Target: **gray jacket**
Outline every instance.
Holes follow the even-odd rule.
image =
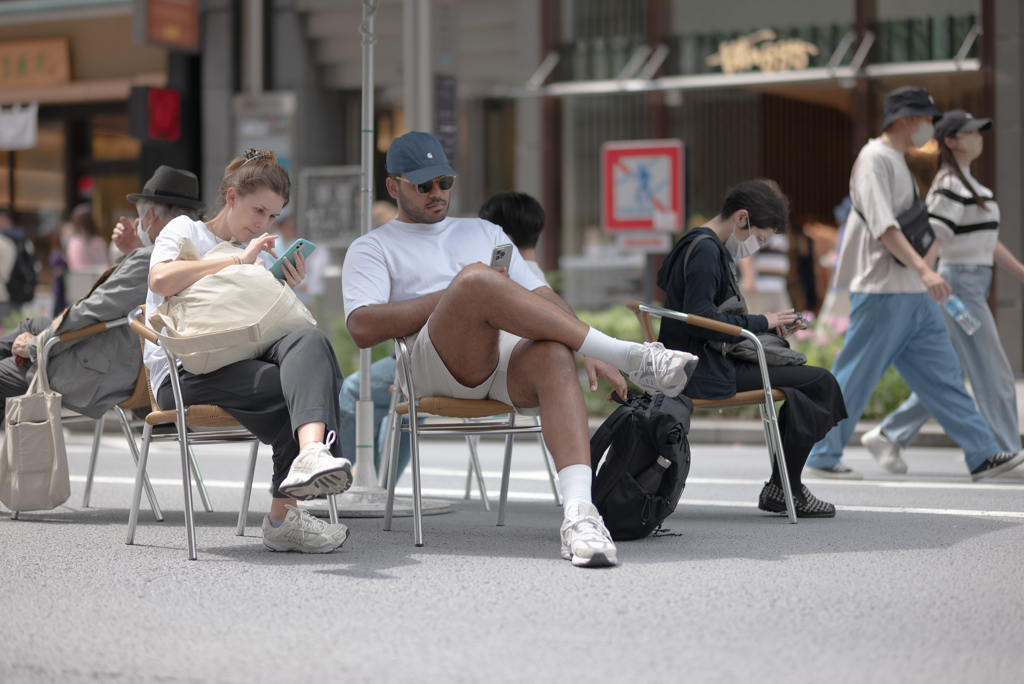
[[[63,406],[98,420],[105,412],[132,395],[142,364],[142,353],[138,336],[127,325],[86,337],[56,345],[49,355],[48,371],[51,387],[63,396]],[[124,319],[134,308],[145,304],[148,291],[148,279],[152,247],[143,247],[135,250],[117,266],[107,280],[98,286],[86,297],[76,302],[43,333],[47,339],[53,335],[76,330],[97,322]],[[29,382],[38,366],[34,364],[29,373]],[[32,344],[31,349],[34,360],[35,348]]]

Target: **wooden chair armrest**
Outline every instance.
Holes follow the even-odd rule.
[[[98,333],[103,332],[109,329],[108,322],[101,321],[84,327],[77,330],[65,332],[57,335],[60,342],[67,342],[89,336]]]
[[[137,320],[133,320],[129,324],[132,330],[137,334],[154,344],[158,344],[158,339],[154,331],[153,331],[141,322]]]
[[[724,323],[692,314],[688,314],[686,323],[695,326],[738,337],[742,336],[742,327]]]

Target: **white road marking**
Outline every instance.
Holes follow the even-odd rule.
[[[1024,518],[1024,512],[1010,511],[993,511],[954,509],[915,508],[905,507],[858,506],[846,505],[836,505],[837,511],[848,511],[882,513],[900,513],[971,516],[994,517]],[[683,499],[678,503],[682,505],[756,508],[757,503],[746,501],[692,500]]]

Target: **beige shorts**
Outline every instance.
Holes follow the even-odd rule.
[[[500,401],[514,406],[509,394],[507,384],[507,375],[509,362],[515,346],[524,338],[503,331],[499,331],[499,360],[494,372],[481,384],[472,388],[464,386],[454,378],[436,351],[428,334],[428,328],[426,324],[417,335],[406,337],[411,357],[413,378],[417,397],[436,396],[474,400],[486,399]],[[539,416],[539,409],[516,407],[517,413],[529,416]],[[399,381],[404,388],[404,378],[399,377]]]

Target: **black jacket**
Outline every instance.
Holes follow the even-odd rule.
[[[657,285],[666,292],[665,308],[689,314],[693,314],[742,327],[753,332],[768,331],[768,321],[764,315],[729,315],[716,312],[713,308],[733,296],[729,273],[731,257],[720,240],[710,228],[702,227],[690,231],[676,245],[664,261],[657,278]],[[719,351],[704,345],[708,341],[737,342],[740,338],[697,327],[667,318],[662,320],[659,339],[666,347],[690,352],[700,358],[698,366],[684,393],[691,398],[720,399],[732,396],[736,391],[735,371],[732,360]],[[711,235],[712,239],[701,240],[695,247],[686,269],[685,278],[683,272],[684,258],[692,242],[700,235]]]

